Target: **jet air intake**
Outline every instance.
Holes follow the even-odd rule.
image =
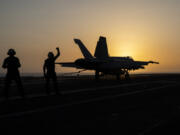
[[[89,69],[93,69],[97,67],[97,62],[89,59],[77,59],[75,62],[76,65],[82,68]]]

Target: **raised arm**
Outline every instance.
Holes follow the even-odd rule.
[[[55,61],[60,55],[60,51],[59,47],[56,48],[57,52],[57,55],[55,57]]]

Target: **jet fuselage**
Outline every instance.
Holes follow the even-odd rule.
[[[122,70],[126,69],[127,70],[135,70],[141,68],[143,69],[145,64],[146,66],[149,62],[138,61],[134,61],[132,58],[128,57],[107,57],[109,58],[101,59],[94,58],[88,59],[82,58],[75,61],[76,66],[82,68],[82,69],[93,70],[98,70],[99,72],[108,73],[112,72],[113,74],[118,73],[122,73]]]

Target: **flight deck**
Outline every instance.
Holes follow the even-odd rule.
[[[43,78],[39,77],[23,77],[23,83],[25,91],[25,98],[21,98],[18,94],[15,84],[12,84],[10,91],[10,97],[8,100],[3,97],[3,81],[1,78],[0,89],[0,118],[1,130],[4,130],[10,133],[14,132],[23,133],[29,132],[34,133],[41,133],[62,134],[62,131],[69,132],[71,131],[67,129],[73,129],[75,133],[82,134],[97,134],[101,133],[114,134],[139,134],[137,135],[149,134],[172,133],[171,127],[173,124],[173,131],[179,131],[175,127],[179,127],[180,109],[180,94],[179,90],[180,86],[180,74],[132,74],[130,80],[122,79],[117,81],[115,77],[107,76],[96,81],[92,75],[72,76],[59,76],[58,79],[59,90],[62,94],[57,96],[52,88],[51,93],[47,95],[44,87],[45,83]]]

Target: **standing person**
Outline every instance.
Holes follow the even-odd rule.
[[[9,49],[7,55],[8,55],[10,56],[6,58],[3,63],[2,67],[5,69],[7,69],[7,72],[5,80],[5,94],[6,98],[8,98],[9,88],[10,85],[13,79],[17,84],[18,88],[18,89],[22,97],[24,97],[24,92],[21,80],[20,74],[18,68],[22,67],[21,66],[19,59],[16,57],[15,56],[16,53],[14,49]]]
[[[60,51],[58,47],[56,48],[57,52],[57,54],[55,57],[54,54],[51,52],[48,53],[48,58],[45,60],[43,68],[44,76],[46,80],[46,90],[47,94],[51,93],[49,91],[49,83],[51,78],[53,81],[54,88],[56,92],[56,94],[59,94],[58,91],[57,76],[56,77],[55,66],[55,61],[60,55]]]

